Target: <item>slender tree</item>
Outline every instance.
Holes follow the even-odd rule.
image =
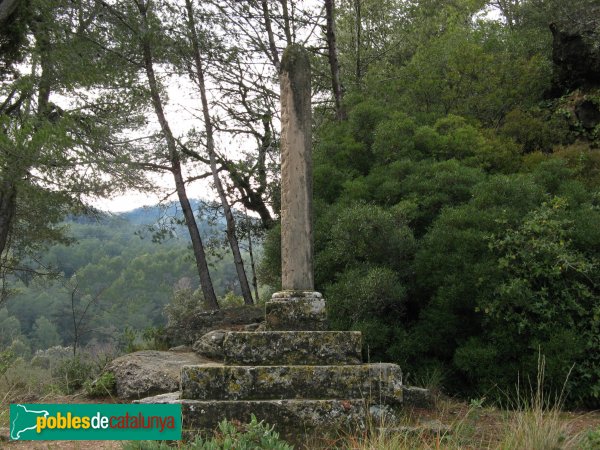
[[[205,79],[200,44],[196,30],[195,18],[191,0],[186,0],[187,22],[189,35],[192,43],[195,77],[191,79],[195,81],[200,94],[206,139],[206,146],[209,157],[211,170],[215,187],[218,193],[221,204],[223,208],[227,226],[226,231],[227,237],[231,248],[243,298],[245,304],[253,304],[253,300],[236,234],[236,226],[234,217],[225,191],[218,172],[213,129],[212,120],[210,116],[209,105],[206,93]]]
[[[328,58],[331,75],[332,88],[335,104],[336,118],[340,121],[345,120],[346,116],[343,106],[343,91],[340,79],[340,71],[337,50],[335,30],[335,0],[325,0],[326,18],[326,36],[328,51]]]
[[[185,220],[191,239],[203,294],[207,306],[215,309],[219,307],[212,283],[205,253],[204,247],[186,190],[185,182],[182,172],[181,160],[176,140],[166,117],[158,83],[154,69],[154,60],[152,50],[151,32],[149,21],[156,20],[149,7],[149,2],[144,0],[134,0],[139,12],[141,29],[138,36],[143,58],[143,64],[149,87],[152,104],[167,146],[170,168],[175,184],[176,191],[181,205]]]

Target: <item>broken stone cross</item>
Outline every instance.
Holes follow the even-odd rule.
[[[321,294],[314,291],[312,201],[312,162],[311,149],[312,145],[311,122],[311,75],[309,59],[306,50],[298,45],[291,45],[285,51],[282,57],[280,79],[281,107],[281,236],[282,280],[282,291],[275,293],[272,298],[266,305],[266,327],[270,330],[325,330],[326,326],[325,304]]]

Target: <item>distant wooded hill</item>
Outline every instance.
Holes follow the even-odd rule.
[[[59,277],[53,280],[24,276],[17,281],[14,293],[0,310],[0,344],[9,345],[16,338],[29,346],[46,348],[48,344],[70,344],[73,332],[73,302],[76,316],[80,318],[88,303],[92,303],[84,320],[84,342],[93,339],[104,342],[114,340],[127,327],[140,330],[165,324],[163,310],[175,288],[198,289],[197,273],[189,245],[189,236],[176,205],[172,204],[165,207],[146,207],[119,214],[96,217],[75,217],[63,222],[73,239],[72,244],[51,246],[42,255],[39,265],[60,273]],[[224,222],[221,216],[213,214],[201,201],[195,201],[193,205],[203,219],[199,221],[200,230],[207,242],[212,278],[218,296],[239,292],[238,282],[232,260],[227,248],[222,246]]]

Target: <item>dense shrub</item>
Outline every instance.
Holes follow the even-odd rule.
[[[553,139],[514,128],[530,116],[513,113],[502,131],[483,130],[474,119],[448,114],[425,123],[397,111],[384,112],[370,103],[358,104],[357,111],[350,111],[351,122],[329,126],[323,138],[319,135],[315,161],[315,287],[326,295],[330,323],[334,328],[362,330],[369,359],[397,361],[416,380],[438,380],[450,391],[472,397],[500,398],[520,380],[535,379],[539,353],[546,358],[547,390],[559,390],[570,372],[566,386],[567,402],[590,406],[600,405],[600,298],[598,274],[600,255],[600,193],[596,191],[596,154],[580,147],[558,148],[553,156],[534,152],[522,157],[520,153],[553,144]],[[267,239],[262,269],[276,281],[280,265],[278,228]],[[353,156],[349,141],[362,150]],[[369,161],[359,168],[356,158],[365,158]]]
[[[86,382],[94,377],[93,368],[93,364],[87,358],[77,355],[75,357],[61,361],[54,369],[52,373],[60,389],[67,394],[71,394],[82,388]]]

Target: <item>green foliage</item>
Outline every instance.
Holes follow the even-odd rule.
[[[378,124],[374,132],[373,154],[377,160],[384,162],[407,158],[414,159],[419,159],[423,156],[415,149],[415,135],[416,125],[414,120],[405,114],[398,114],[393,118],[387,119]]]
[[[59,333],[56,325],[52,323],[44,316],[40,316],[35,322],[33,328],[33,342],[36,349],[45,349],[63,344]]]
[[[535,148],[553,146],[562,139],[559,128],[550,136],[543,130],[530,139],[507,131],[523,117],[533,117],[545,124],[544,114],[508,117],[505,129],[491,130],[469,116],[443,115],[425,124],[423,118],[388,106],[383,115],[368,103],[354,102],[359,111],[351,124],[331,124],[318,134],[315,158],[315,239],[316,287],[326,295],[330,322],[334,328],[362,330],[370,360],[396,360],[416,380],[436,379],[447,390],[473,398],[484,396],[497,400],[518,381],[534,377],[538,350],[546,357],[547,391],[559,389],[571,369],[566,389],[568,403],[583,405],[598,405],[598,358],[593,348],[598,345],[598,252],[600,237],[599,194],[595,192],[596,158],[586,145],[558,147],[552,156],[534,152],[521,156],[527,138]],[[269,236],[262,267],[275,281],[279,270],[278,229]],[[360,171],[348,155],[340,158],[346,143],[361,139],[369,161]],[[353,128],[360,122],[371,132],[360,135]],[[340,145],[334,147],[330,136],[335,136]]]
[[[120,348],[122,348],[125,353],[131,353],[140,350],[140,347],[136,344],[136,340],[138,336],[138,334],[135,330],[128,326],[123,331],[121,335],[119,340]]]
[[[141,331],[128,326],[127,325],[120,335],[118,341],[119,349],[126,353],[130,353],[142,350],[167,350],[168,346],[164,332],[164,327],[148,327]]]
[[[279,434],[271,427],[262,421],[259,422],[256,417],[252,414],[250,423],[244,425],[235,423],[225,420],[219,423],[218,430],[215,431],[214,437],[205,439],[201,437],[196,438],[194,441],[184,445],[180,448],[192,450],[257,450],[261,449],[274,450],[291,450],[294,448],[279,438]],[[166,450],[171,448],[167,443],[152,441],[143,441],[139,442],[130,442],[124,445],[124,450]]]
[[[219,304],[221,308],[226,308],[231,307],[240,306],[244,305],[244,300],[242,296],[238,295],[231,291],[229,291],[223,296],[219,298]]]
[[[29,64],[15,66],[0,75],[0,169],[3,181],[1,198],[3,231],[8,230],[8,240],[1,239],[0,248],[3,257],[0,275],[16,274],[26,277],[48,271],[46,266],[38,265],[36,256],[50,243],[66,242],[65,229],[60,224],[67,214],[76,214],[91,210],[83,198],[105,195],[115,189],[142,184],[141,176],[135,173],[123,174],[123,164],[115,164],[115,160],[124,161],[128,159],[124,149],[110,151],[116,137],[135,123],[140,125],[140,116],[136,110],[140,100],[119,95],[128,89],[124,85],[132,73],[115,63],[114,53],[104,54],[95,43],[100,36],[89,27],[78,28],[72,20],[74,14],[86,15],[90,12],[86,6],[60,1],[33,1],[19,2],[14,16],[7,19],[11,26],[2,25],[0,44],[7,53],[3,56],[0,66],[9,65],[23,57]],[[119,86],[109,90],[102,89],[107,80],[120,80]],[[55,96],[72,99],[60,107],[55,104]],[[94,98],[74,100],[78,96],[86,97],[93,88]],[[31,66],[37,69],[31,74]]]
[[[384,119],[386,112],[381,106],[373,102],[367,102],[369,101],[360,103],[353,108],[349,115],[348,120],[351,134],[357,142],[365,144],[367,148],[371,147],[375,139],[376,128],[380,122]]]
[[[369,347],[373,358],[381,358],[385,354],[387,330],[402,313],[406,297],[405,278],[408,274],[409,262],[414,252],[415,242],[402,214],[369,204],[360,204],[355,206],[331,208],[317,223],[316,256],[316,284],[323,287],[327,294],[329,313],[333,326],[342,329],[360,329],[365,331],[365,341]],[[385,324],[388,318],[393,318],[389,326]],[[330,274],[329,279],[320,275]],[[385,235],[387,240],[379,239]],[[381,325],[378,331],[375,325]]]
[[[10,345],[13,341],[21,336],[21,326],[20,321],[16,317],[9,314],[7,308],[0,308],[0,347],[6,347]]]
[[[594,351],[600,341],[599,329],[600,307],[598,303],[598,269],[600,260],[576,249],[570,236],[575,224],[567,215],[568,203],[565,198],[555,197],[527,215],[518,229],[508,229],[500,236],[492,236],[490,246],[499,253],[498,265],[503,274],[502,281],[497,285],[494,296],[481,303],[478,307],[486,315],[484,320],[492,341],[506,341],[506,336],[513,336],[510,348],[499,347],[501,360],[517,361],[519,366],[528,367],[538,348],[546,357],[546,372],[551,380],[564,380],[572,367],[576,376],[566,384],[573,399],[600,399],[600,361]]]
[[[562,142],[568,130],[556,123],[551,123],[535,116],[530,112],[515,109],[507,114],[504,119],[504,123],[502,127],[502,133],[512,138],[522,146],[522,151],[526,153],[534,151],[550,152],[554,144]]]
[[[15,353],[11,349],[7,349],[0,352],[0,376],[3,376],[12,365],[17,357]]]
[[[33,399],[41,399],[48,395],[57,391],[55,381],[50,370],[38,367],[34,367],[27,361],[22,358],[16,358],[12,363],[5,373],[0,379],[0,392],[7,396],[5,401],[15,399],[9,403],[22,402],[24,398]]]
[[[588,432],[583,439],[581,450],[592,450],[596,448],[600,447],[600,428],[595,430]]]
[[[537,353],[540,348],[546,357],[548,378],[561,384],[574,363],[576,364],[566,389],[572,402],[594,401],[597,390],[598,362],[592,348],[598,338],[596,312],[598,295],[594,270],[597,264],[596,257],[582,249],[576,240],[580,235],[572,217],[586,214],[598,217],[588,202],[569,208],[564,198],[543,203],[544,197],[535,184],[514,184],[527,180],[522,177],[496,177],[478,188],[470,204],[443,212],[427,235],[416,257],[416,269],[422,278],[418,281],[430,301],[422,311],[420,319],[409,334],[413,351],[400,352],[410,362],[422,352],[435,355],[460,371],[452,388],[476,387],[474,393],[487,393],[489,388],[499,385],[505,389],[515,383],[517,373],[527,377],[535,373]],[[499,360],[506,361],[499,367],[493,363]],[[561,386],[549,385],[547,389],[557,389]]]
[[[148,327],[142,331],[142,338],[147,344],[146,349],[159,350],[168,350],[168,346],[166,340],[165,329],[162,325],[158,327]]]
[[[10,350],[20,357],[27,359],[31,358],[31,348],[26,338],[22,336],[21,337],[14,339],[11,344],[9,348]]]
[[[149,223],[154,223],[161,212],[158,208],[137,210],[117,216],[94,219],[78,217],[65,222],[76,241],[68,245],[51,245],[38,259],[43,265],[65,274],[57,279],[11,279],[14,295],[0,311],[0,345],[7,346],[16,338],[25,343],[30,340],[34,350],[49,347],[58,343],[72,344],[73,338],[73,319],[71,305],[71,295],[76,284],[74,303],[77,321],[91,300],[81,326],[80,345],[93,341],[109,344],[119,341],[126,326],[131,327],[138,335],[135,344],[145,348],[160,348],[164,345],[158,331],[167,322],[163,311],[175,288],[185,288],[193,292],[198,286],[195,264],[190,257],[186,239],[174,238],[159,244],[152,243],[145,232],[134,233]],[[210,257],[212,278],[218,295],[223,296],[234,287],[237,276],[230,254]],[[155,328],[158,335],[143,337],[141,333],[150,328]],[[203,232],[212,233],[215,229],[203,221]],[[52,330],[54,326],[60,337],[58,342]],[[173,231],[177,235],[184,231],[180,226]],[[173,208],[165,213],[175,213]],[[38,336],[44,330],[45,337]]]
[[[114,374],[110,372],[104,372],[96,379],[92,381],[88,379],[85,381],[83,386],[88,397],[104,397],[112,395],[115,391],[115,386],[116,382]]]
[[[318,252],[315,263],[317,274],[322,271],[326,273],[338,273],[352,267],[371,265],[387,265],[401,271],[407,267],[407,260],[414,251],[414,240],[411,232],[406,225],[404,218],[398,213],[387,211],[381,207],[365,204],[359,204],[346,208],[330,209],[321,222],[317,224],[317,229],[329,231],[316,237],[315,246]],[[317,275],[316,283],[319,285],[331,280]],[[387,240],[378,239],[383,235],[387,236]]]
[[[263,282],[268,285],[273,287],[277,287],[281,285],[281,232],[280,223],[277,223],[266,235],[263,246],[263,255],[258,268],[258,275]]]
[[[432,40],[430,44],[419,49],[407,65],[399,71],[403,92],[403,100],[410,105],[417,114],[428,120],[450,113],[470,116],[489,124],[494,124],[501,116],[507,105],[530,104],[541,94],[549,78],[550,64],[539,56],[520,55],[489,45],[495,40],[506,40],[505,31],[492,25],[481,24],[481,29],[454,28]],[[520,79],[520,83],[507,83],[512,79]],[[515,44],[508,39],[509,46]]]
[[[165,314],[167,318],[167,325],[174,325],[183,323],[185,319],[191,315],[198,307],[202,305],[202,294],[200,290],[193,291],[190,289],[181,289],[179,290],[175,290],[170,301],[165,307]]]
[[[73,394],[84,386],[86,382],[91,380],[93,376],[93,365],[87,358],[77,355],[78,356],[61,361],[53,370],[53,375],[61,391],[67,394]]]

